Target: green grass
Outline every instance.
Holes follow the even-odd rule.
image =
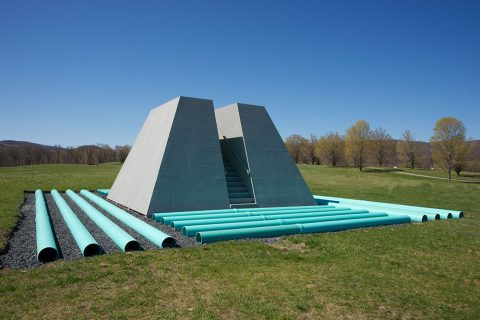
[[[79,318],[244,319],[370,319],[374,318],[413,319],[433,319],[442,318],[477,319],[480,312],[480,214],[478,207],[480,185],[406,176],[379,170],[368,170],[362,173],[355,169],[306,166],[299,166],[313,193],[317,194],[457,209],[466,211],[466,219],[347,231],[335,233],[294,236],[272,245],[254,241],[227,242],[193,248],[105,255],[71,262],[58,261],[32,270],[0,270],[0,318],[44,318],[75,319]],[[21,201],[23,189],[80,187],[95,188],[109,186],[119,169],[118,165],[92,166],[38,166],[0,169],[0,208],[3,235],[12,226]]]

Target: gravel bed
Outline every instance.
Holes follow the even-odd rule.
[[[36,251],[35,214],[35,197],[34,193],[25,193],[25,201],[21,209],[22,214],[18,222],[17,227],[9,241],[7,250],[4,254],[0,256],[0,267],[9,268],[30,268],[39,266],[43,264],[36,259]],[[72,260],[83,257],[50,193],[44,191],[44,194],[53,228],[54,234],[59,252],[59,259]],[[65,193],[61,193],[62,196],[100,246],[103,254],[114,252],[121,252],[120,248],[91,220],[83,212]],[[129,213],[173,237],[177,243],[175,247],[185,247],[199,245],[194,238],[188,238],[184,236],[179,232],[126,208],[122,208]],[[142,236],[87,199],[86,200],[93,206],[137,240],[143,250],[155,250],[159,249],[158,247]]]
[[[35,267],[40,265],[43,263],[38,262],[36,258],[35,222],[35,195],[32,193],[24,193],[24,203],[21,208],[21,216],[18,221],[16,230],[14,231],[10,240],[9,241],[6,253],[0,256],[0,263],[2,267],[19,268],[26,268]]]
[[[26,192],[24,197],[25,201],[21,208],[21,216],[9,242],[6,252],[0,256],[0,268],[32,268],[44,264],[37,261],[36,254],[35,211],[35,197],[34,193]],[[45,199],[47,204],[59,252],[60,259],[69,260],[75,260],[83,257],[50,193],[44,192]],[[106,254],[114,252],[121,252],[120,248],[90,219],[83,212],[65,193],[61,193],[62,196],[102,249],[102,254]],[[168,226],[156,222],[152,219],[139,214],[134,211],[116,204],[115,205],[149,224],[173,237],[176,241],[176,247],[189,247],[202,245],[195,241],[195,237],[186,237],[182,235],[180,231],[177,231]],[[119,226],[138,241],[143,250],[158,250],[158,247],[132,229],[125,225],[94,203],[80,195],[83,198],[103,214]],[[250,241],[252,240],[270,243],[278,241],[281,237],[274,237],[270,238],[251,238],[231,241]],[[101,193],[95,193],[96,195],[106,199]]]

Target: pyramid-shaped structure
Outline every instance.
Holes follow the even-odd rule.
[[[229,208],[229,201],[222,158],[216,125],[213,103],[211,100],[183,97],[178,97],[151,111],[115,181],[108,196],[111,200],[145,215],[161,212]]]
[[[178,97],[151,111],[113,185],[107,199],[146,215],[163,212],[235,208],[316,205],[315,201],[297,167],[287,150],[282,139],[264,107],[238,103],[214,110],[212,100],[183,97]]]

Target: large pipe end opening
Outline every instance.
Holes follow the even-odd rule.
[[[44,263],[53,261],[57,259],[59,255],[57,250],[55,248],[51,247],[46,247],[40,251],[38,255],[38,259],[39,261]]]
[[[185,226],[182,228],[182,235],[187,236],[187,230]]]
[[[99,245],[95,243],[93,243],[86,246],[83,252],[83,255],[86,257],[97,255],[101,253],[101,249]]]
[[[463,218],[464,217],[464,213],[462,212],[459,213],[459,218]]]
[[[202,243],[202,236],[200,232],[197,232],[196,236],[195,237],[197,242]]]
[[[162,248],[175,248],[177,246],[177,242],[174,238],[170,237],[166,237],[162,242]]]
[[[176,246],[176,241],[175,239],[171,237],[168,237],[163,240],[162,245],[163,248],[171,248]]]
[[[435,220],[440,220],[440,214],[435,214]]]
[[[452,219],[452,214],[450,213],[447,214],[447,219]]]
[[[427,215],[422,215],[422,217],[421,221],[423,222],[427,222],[428,220],[428,219]]]
[[[124,250],[125,252],[132,251],[136,251],[141,249],[141,247],[137,240],[130,240],[125,246]]]

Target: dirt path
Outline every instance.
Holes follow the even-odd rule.
[[[411,173],[398,171],[394,171],[395,173],[407,175],[414,176],[429,178],[435,179],[446,180],[448,181],[448,178],[437,177],[425,175]],[[461,182],[468,183],[480,183],[480,181],[463,180],[459,179],[451,179],[451,181]]]

